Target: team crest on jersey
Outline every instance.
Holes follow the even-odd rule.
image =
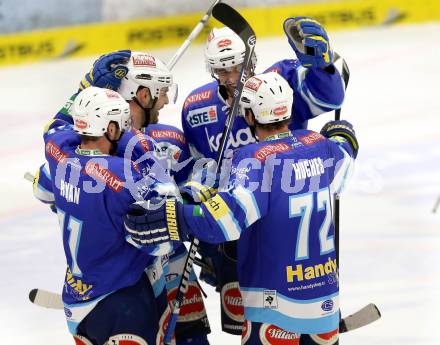
[[[231,45],[232,43],[233,42],[229,39],[223,39],[219,41],[218,42],[217,44],[218,48],[225,48]]]
[[[147,54],[144,54],[140,55],[136,55],[132,57],[134,66],[139,66],[156,67],[156,65],[155,58],[152,56]]]
[[[207,107],[201,108],[200,108],[189,111],[186,119],[189,124],[193,128],[208,124],[215,123],[218,121],[217,113],[217,109],[215,105]]]
[[[311,145],[317,142],[321,141],[325,139],[325,137],[321,135],[322,134],[315,132],[313,132],[311,133],[299,138],[299,139],[303,144],[307,145]]]
[[[290,151],[292,147],[284,143],[279,143],[275,144],[271,144],[265,145],[259,149],[255,152],[254,157],[262,162],[266,160],[268,156],[272,155],[272,154]]]
[[[255,77],[252,77],[246,82],[245,87],[256,92],[259,88],[262,83],[263,82],[259,79]]]
[[[262,324],[259,333],[260,340],[263,345],[299,345],[300,338],[300,334],[295,333],[286,331],[274,325]]]
[[[213,92],[212,90],[206,90],[201,92],[188,96],[184,104],[184,108],[186,108],[190,105],[199,102],[209,100],[212,98]]]
[[[188,290],[184,297],[183,303],[180,310],[178,322],[189,322],[198,320],[204,317],[206,317],[206,313],[202,295],[201,294],[200,290],[195,282],[189,282],[188,286]],[[168,296],[168,300],[174,300],[176,296],[178,288],[176,287],[169,292]]]
[[[244,318],[244,310],[241,293],[240,294],[239,286],[238,282],[231,282],[224,285],[221,292],[222,296],[221,300],[222,300],[223,309],[229,318],[235,321],[239,322],[243,322]]]

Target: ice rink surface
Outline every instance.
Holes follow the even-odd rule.
[[[415,26],[380,27],[348,32],[330,32],[333,48],[346,58],[352,72],[341,116],[354,124],[361,145],[354,176],[341,201],[341,307],[343,315],[351,314],[369,302],[377,303],[384,315],[381,320],[367,327],[341,336],[340,344],[361,345],[438,345],[440,341],[437,333],[440,321],[440,213],[434,214],[432,209],[440,190],[440,23]],[[0,182],[0,324],[2,344],[73,344],[62,312],[40,308],[31,304],[27,297],[30,289],[38,287],[60,292],[66,267],[56,217],[33,197],[30,183],[22,178],[25,171],[34,171],[43,161],[42,129],[44,125],[76,89],[79,81],[95,59],[91,58],[64,60],[0,69],[1,90],[0,115],[2,122],[0,156],[1,175]],[[175,67],[175,79],[181,89],[177,105],[168,107],[162,112],[160,120],[180,127],[180,106],[190,90],[211,79],[205,71],[201,46],[192,46]],[[279,59],[294,57],[286,38],[257,40],[259,72]],[[209,297],[206,301],[212,329],[211,344],[239,344],[241,339],[220,332],[218,295],[207,286]],[[317,130],[334,114],[328,114],[309,122],[309,128]],[[174,54],[174,48],[153,52],[167,61]]]

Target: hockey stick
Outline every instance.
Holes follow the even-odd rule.
[[[335,245],[336,251],[336,260],[337,266],[339,269],[339,234],[340,206],[340,202],[339,197],[340,196],[336,195],[334,205],[335,203],[334,216]],[[342,77],[344,81],[344,86],[346,90],[349,80],[350,76],[350,72],[347,64],[345,60],[338,55],[337,56],[336,60],[340,58],[342,59]],[[335,120],[340,121],[341,108],[335,110]]]
[[[373,304],[369,304],[353,314],[346,317],[340,321],[339,328],[339,332],[342,333],[348,332],[367,325],[379,319],[381,315],[377,307]],[[29,294],[29,300],[36,305],[50,309],[62,310],[64,307],[61,295],[42,289],[32,289]]]
[[[256,40],[255,33],[246,20],[234,9],[228,5],[223,3],[219,3],[212,9],[212,15],[220,22],[234,31],[244,42],[246,47],[244,61],[241,70],[239,79],[234,94],[234,99],[231,108],[231,112],[225,123],[218,151],[217,159],[216,174],[220,171],[221,161],[223,157],[236,115],[237,115],[240,97],[246,80],[246,75],[251,63]],[[171,340],[188,285],[189,276],[192,270],[195,256],[199,245],[199,240],[195,237],[191,243],[179,285],[177,294],[173,304],[171,317],[166,330],[164,342],[168,344]]]
[[[432,212],[435,213],[436,213],[438,208],[440,205],[440,195],[437,199],[435,204],[434,205]]]
[[[209,8],[205,14],[199,22],[194,28],[188,37],[180,47],[171,59],[167,64],[167,66],[171,71],[175,65],[180,58],[187,49],[192,42],[199,34],[211,16],[214,7],[223,0],[215,0]]]

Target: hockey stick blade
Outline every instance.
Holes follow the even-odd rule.
[[[227,26],[240,36],[245,43],[247,42],[247,39],[255,35],[254,31],[248,23],[235,9],[228,5],[224,3],[218,3],[213,9],[212,13],[213,17],[222,23]]]
[[[45,308],[52,309],[63,309],[64,307],[61,295],[56,293],[41,289],[32,289],[29,293],[29,300],[34,304]]]
[[[366,306],[355,313],[346,317],[340,321],[339,328],[339,332],[342,333],[348,332],[362,327],[367,325],[381,318],[381,314],[376,304],[371,303]]]

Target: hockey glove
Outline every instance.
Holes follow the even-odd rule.
[[[131,237],[132,241],[138,245],[144,247],[153,247],[164,243],[176,241],[183,241],[188,240],[186,221],[183,218],[183,204],[174,198],[154,198],[147,201],[130,205],[129,209],[124,219],[126,234]]]
[[[329,39],[327,33],[319,22],[309,17],[295,17],[293,18],[287,18],[283,25],[285,33],[287,36],[289,43],[295,52],[300,62],[304,67],[311,68],[319,68],[324,69],[333,63],[334,55],[329,43]]]
[[[79,87],[79,91],[80,91],[90,86],[93,86],[110,89],[117,91],[120,86],[122,78],[124,78],[128,72],[128,67],[121,65],[129,60],[131,56],[131,50],[121,50],[115,52],[109,53],[101,56],[95,61],[92,68],[89,73],[86,74]]]
[[[321,129],[320,133],[324,136],[328,138],[335,137],[341,137],[345,139],[350,145],[353,151],[353,157],[356,158],[359,149],[359,145],[355,135],[355,132],[352,125],[348,121],[342,120],[337,121],[331,121],[325,124],[323,128]]]
[[[213,197],[217,192],[219,184],[220,177],[220,173],[215,173],[216,165],[215,167],[216,162],[208,158],[206,162],[200,169],[195,172],[191,178],[191,180],[184,184],[185,185],[179,189],[181,193],[183,198],[186,202],[191,204],[203,202]]]

